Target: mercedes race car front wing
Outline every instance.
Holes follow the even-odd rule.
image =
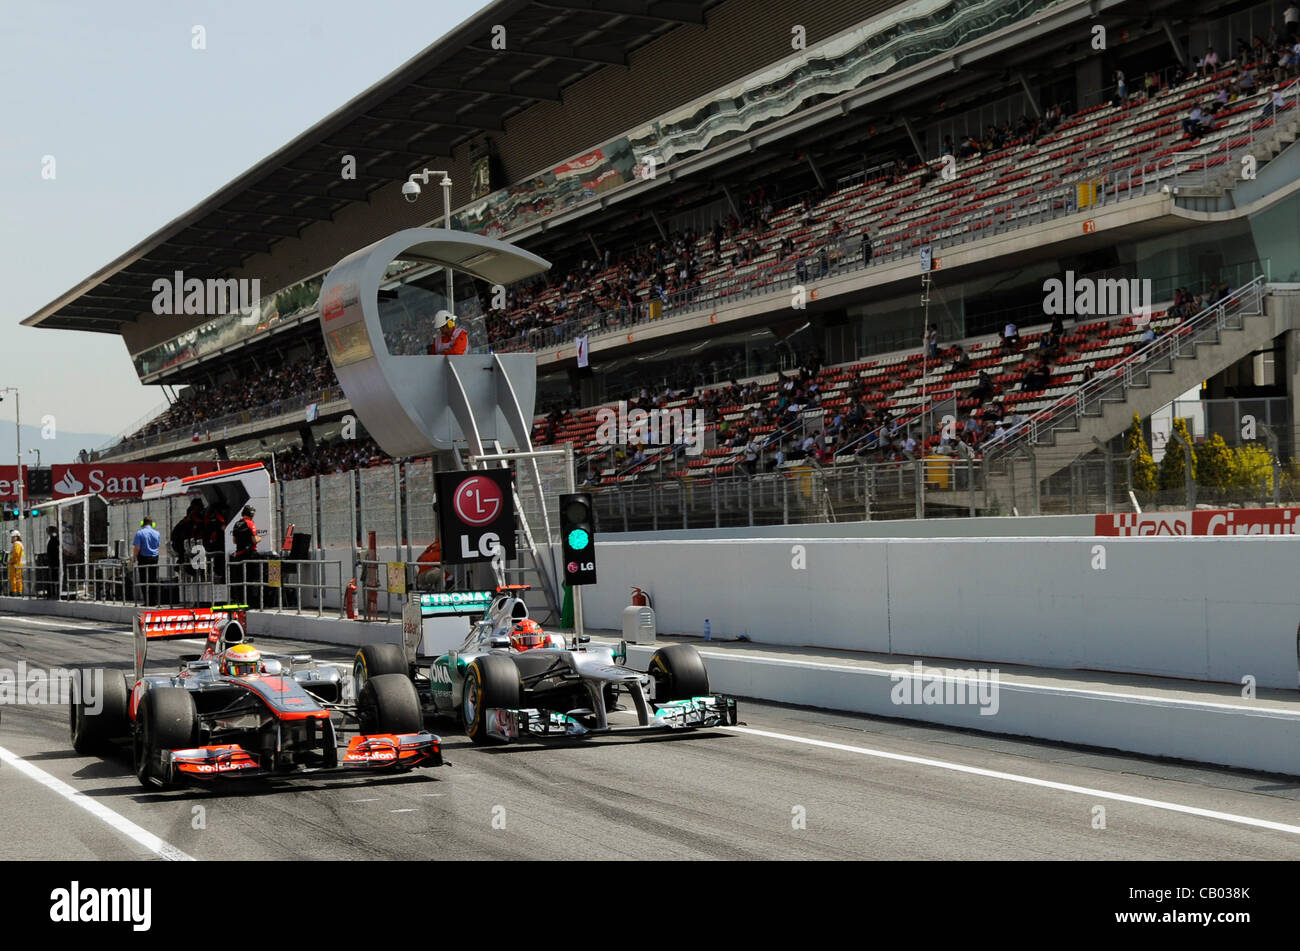
[[[596,728],[584,725],[575,710],[568,713],[535,709],[489,708],[486,712],[487,735],[500,740],[508,741],[526,738],[546,739],[583,737],[592,735],[653,733],[668,730],[698,729],[737,724],[737,710],[735,698],[720,694],[667,702],[658,706],[647,722],[633,726]]]

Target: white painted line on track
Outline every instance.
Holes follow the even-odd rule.
[[[4,747],[0,747],[0,763],[6,763],[87,812],[163,859],[174,861],[194,861],[193,857],[67,784],[23,759]]]
[[[773,732],[744,727],[719,727],[724,731],[739,734],[774,739],[958,772],[1011,782],[1137,805],[1293,834],[1300,835],[1300,826],[1287,824],[1164,801],[1129,795],[939,760]]]

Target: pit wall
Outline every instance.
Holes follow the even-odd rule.
[[[1297,623],[1300,619],[1300,589],[1294,580],[1297,537],[1114,538],[1074,537],[828,539],[824,538],[601,542],[598,551],[599,585],[584,588],[584,624],[591,629],[620,629],[633,584],[650,593],[659,632],[702,634],[706,618],[715,637],[747,636],[753,642],[786,646],[805,646],[1073,669],[1089,669],[1233,683],[1251,675],[1258,686],[1297,687]]]

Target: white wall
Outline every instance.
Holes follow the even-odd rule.
[[[599,585],[584,589],[585,623],[591,629],[621,629],[621,613],[634,583],[650,591],[661,632],[700,634],[707,617],[716,636],[748,635],[754,642],[793,646],[813,646],[1066,668],[1085,668],[1227,682],[1252,674],[1259,686],[1297,686],[1297,624],[1300,620],[1300,588],[1294,581],[1297,538],[1255,536],[1159,538],[816,539],[602,542],[598,554]],[[796,546],[803,546],[807,568],[792,569]],[[1104,547],[1106,569],[1093,569],[1096,547]]]
[[[602,531],[601,538],[608,541],[740,539],[759,536],[774,538],[842,538],[947,537],[1091,536],[1095,534],[1095,515],[1025,516],[994,516],[837,522],[747,527],[697,528],[686,529],[665,527],[656,531],[620,532]]]
[[[713,690],[740,696],[880,716],[911,719],[1002,734],[1025,736],[1247,769],[1290,774],[1300,773],[1300,714],[1238,702],[1207,702],[999,680],[996,706],[989,716],[972,704],[898,704],[893,700],[898,677],[907,682],[914,676],[908,668],[879,668],[747,656],[733,650],[702,650]],[[641,669],[648,665],[653,649],[629,644],[629,663]],[[927,668],[926,676],[943,675],[943,670]],[[739,713],[743,720],[746,706],[742,699]]]

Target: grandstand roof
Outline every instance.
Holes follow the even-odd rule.
[[[504,132],[505,120],[541,102],[559,102],[563,88],[609,65],[626,66],[629,53],[682,24],[705,24],[707,12],[723,0],[497,0],[255,166],[23,321],[28,326],[113,333],[138,316],[155,279],[181,271],[215,278],[317,221],[329,221],[346,206],[367,200],[370,194],[486,131]],[[357,157],[357,180],[343,180],[337,172],[344,154]],[[491,48],[492,28],[498,24],[506,27],[507,49]]]

